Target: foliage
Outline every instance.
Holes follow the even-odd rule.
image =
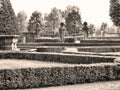
[[[89,31],[90,35],[93,35],[94,34],[96,29],[94,24],[91,24],[87,27],[89,27]]]
[[[113,25],[113,26],[107,28],[106,31],[108,33],[120,33],[120,31],[119,27]]]
[[[54,7],[54,8],[50,10],[52,11],[48,14],[45,14],[44,20],[45,18],[45,26],[46,24],[45,28],[46,26],[45,30],[49,30],[57,32],[58,28],[59,28],[62,17],[59,9],[58,9]]]
[[[20,36],[18,41],[21,42],[23,39],[23,34],[22,33],[26,31],[27,31],[27,15],[24,11],[20,11],[17,15],[17,23],[18,27],[17,25],[19,32]]]
[[[18,31],[16,17],[13,9],[11,4],[10,0],[1,0],[0,3],[0,34],[5,35],[12,35],[19,34]]]
[[[66,28],[69,34],[73,34],[77,33],[75,34],[79,33],[81,26],[81,17],[78,11],[73,10],[72,12],[68,14],[68,15],[65,19],[66,24]]]
[[[26,31],[27,27],[26,29],[27,25],[27,15],[24,11],[20,11],[17,15],[17,22],[19,30],[19,32]]]
[[[111,19],[114,24],[114,25],[119,26],[120,26],[120,0],[110,0],[110,13]]]
[[[0,70],[0,88],[1,90],[16,89],[36,88],[41,87],[55,86],[70,85],[68,84],[72,85],[84,83],[88,83],[92,82],[103,81],[120,80],[120,75],[119,70],[120,72],[120,67],[119,65],[103,64],[96,64],[98,65],[93,64],[91,65],[75,65],[71,66],[67,65],[68,66],[64,65],[60,66],[54,65],[57,67],[48,67],[48,66],[43,68],[43,67],[34,68],[34,67],[18,69],[14,69]]]
[[[43,25],[43,20],[41,12],[35,11],[34,11],[31,16],[29,20],[28,27],[27,28],[29,32],[37,33],[36,34],[37,36],[42,29]]]
[[[66,10],[61,12],[62,14],[63,19],[64,18],[68,16],[68,14],[72,12],[73,10],[77,12],[79,12],[80,8],[79,10],[79,7],[75,6],[68,5],[70,6],[67,6]]]
[[[105,31],[105,30],[107,27],[108,26],[107,23],[102,23],[101,26],[101,30],[104,31]]]

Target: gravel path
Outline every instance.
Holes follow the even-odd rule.
[[[74,85],[65,86],[55,87],[41,88],[35,89],[17,89],[20,90],[120,90],[120,81],[112,81],[110,82],[104,82],[90,83],[86,84]]]
[[[30,60],[22,60],[8,59],[1,59],[0,62],[0,69],[12,69],[27,68],[34,68],[49,67],[67,67],[82,66],[90,66],[88,65],[94,66],[96,66],[107,65],[105,64],[110,65],[116,65],[116,63],[105,63],[91,64],[68,64],[53,62],[46,62],[42,61]]]

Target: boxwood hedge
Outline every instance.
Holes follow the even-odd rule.
[[[118,64],[95,64],[93,65],[83,65],[75,66],[77,65],[70,67],[72,66],[60,67],[53,67],[35,68],[28,68],[14,69],[10,69],[0,70],[0,88],[1,90],[10,89],[15,89],[32,88],[45,87],[52,86],[56,86],[67,85],[74,84],[89,83],[99,81],[119,80],[120,80],[120,65]]]

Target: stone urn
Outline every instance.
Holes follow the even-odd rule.
[[[10,1],[11,0],[0,0],[0,50],[17,50],[17,40],[19,36],[19,35],[18,25],[17,22],[18,24],[16,16],[12,7],[12,5]]]
[[[0,50],[19,50],[17,47],[17,41],[19,37],[19,35],[0,35]]]

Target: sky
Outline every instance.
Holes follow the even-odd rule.
[[[93,24],[97,26],[100,26],[102,22],[108,23],[109,27],[110,25],[111,27],[112,23],[110,19],[109,12],[109,7],[110,3],[109,2],[111,1],[107,0],[11,0],[12,5],[14,10],[16,14],[20,11],[25,11],[27,14],[29,18],[30,16],[35,10],[39,11],[44,15],[45,13],[49,13],[51,10],[51,8],[56,7],[62,10],[65,10],[68,5],[74,5],[79,7],[80,9],[81,17],[83,22],[86,21],[90,24]]]

